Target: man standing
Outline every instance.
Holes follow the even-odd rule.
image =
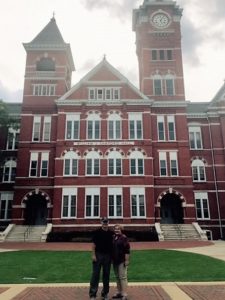
[[[96,294],[97,294],[100,277],[101,267],[103,272],[102,274],[103,288],[101,294],[103,300],[108,300],[110,272],[112,253],[112,239],[113,233],[108,227],[109,220],[104,216],[101,220],[101,228],[95,231],[93,236],[92,255],[92,260],[93,266],[92,275],[90,283],[89,295],[91,300],[96,299]]]

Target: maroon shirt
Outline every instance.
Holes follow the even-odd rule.
[[[125,254],[130,254],[130,245],[127,237],[123,234],[119,235],[114,235],[113,238],[113,255],[112,253],[113,264],[118,265],[124,262],[125,262]]]

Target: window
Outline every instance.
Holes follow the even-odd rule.
[[[196,159],[192,162],[192,173],[193,181],[201,182],[205,182],[206,180],[205,170],[205,166],[202,160]]]
[[[108,156],[108,174],[111,175],[122,175],[122,157],[120,152],[116,151],[111,151]]]
[[[43,134],[43,141],[46,142],[50,141],[51,129],[51,117],[49,116],[45,116],[44,119]]]
[[[130,156],[130,174],[133,175],[144,175],[144,159],[143,154],[139,151],[133,151]]]
[[[108,119],[108,138],[112,140],[122,139],[121,138],[121,117],[117,114],[111,114]]]
[[[28,176],[33,177],[37,177],[38,160],[38,152],[33,152],[31,153],[30,162],[30,170],[29,174],[31,174]]]
[[[34,84],[33,87],[33,95],[36,96],[53,96],[55,95],[55,91],[56,85],[54,84]]]
[[[122,217],[122,188],[118,187],[116,188],[108,188],[108,213],[109,217],[114,218]]]
[[[10,220],[12,216],[12,209],[13,193],[3,192],[1,192],[0,197],[0,219],[3,220]]]
[[[166,93],[168,96],[172,96],[175,95],[174,88],[174,79],[172,78],[166,78],[165,81],[166,89]]]
[[[41,60],[36,63],[36,70],[39,71],[55,71],[55,62],[50,58],[46,58],[44,57],[40,59]]]
[[[131,216],[134,218],[141,218],[145,217],[145,192],[144,188],[132,188],[130,189],[131,199]]]
[[[87,119],[87,139],[92,140],[100,139],[100,118],[98,114],[89,114],[88,118]]]
[[[139,140],[142,139],[142,114],[138,113],[130,113],[129,116],[129,138],[131,139],[135,139]]]
[[[100,189],[98,188],[86,188],[86,199],[85,216],[88,218],[98,218],[99,216],[100,198]]]
[[[167,176],[167,159],[166,152],[159,152],[159,164],[160,172],[160,176]]]
[[[77,189],[75,188],[63,188],[62,205],[62,218],[74,218],[76,217],[77,197]]]
[[[103,89],[97,89],[97,100],[103,100]]]
[[[193,149],[202,149],[202,145],[201,128],[199,127],[189,127],[189,136],[190,148]]]
[[[36,141],[34,142],[40,141],[40,137],[41,121],[41,116],[34,116],[33,123],[33,130],[32,141]]]
[[[74,151],[70,151],[66,153],[64,157],[64,175],[67,176],[77,176],[78,174],[78,157],[77,153],[73,152]]]
[[[14,150],[18,149],[19,132],[19,130],[16,130],[12,128],[9,128],[8,132],[7,145],[6,149],[9,150]]]
[[[172,50],[167,50],[167,60],[172,60]]]
[[[152,60],[157,60],[157,50],[152,50]]]
[[[154,95],[158,96],[162,95],[162,79],[160,78],[156,78],[153,80],[154,90]]]
[[[178,176],[178,167],[177,152],[173,151],[160,151],[159,154],[159,162],[160,176]],[[168,167],[167,162],[167,153],[169,157],[169,161],[170,165]]]
[[[197,219],[202,219],[202,220],[206,219],[210,219],[209,209],[208,202],[208,197],[207,193],[201,192],[203,193],[195,193],[196,209]]]
[[[177,156],[177,152],[169,152],[170,160],[170,175],[173,176],[178,176],[178,169]]]
[[[89,100],[119,100],[120,98],[120,88],[118,87],[108,87],[104,88],[100,87],[95,87],[97,88],[89,88]]]
[[[12,160],[7,161],[4,165],[3,170],[3,182],[15,182],[16,172],[16,165],[17,167],[16,161]]]
[[[86,174],[89,175],[93,176],[96,175],[100,175],[100,158],[99,153],[94,151],[91,151],[87,154],[86,159]]]
[[[175,121],[174,116],[169,116],[167,117],[168,131],[168,138],[171,142],[172,141],[176,140],[175,131]]]
[[[69,140],[78,140],[79,138],[79,133],[80,115],[78,114],[71,114],[66,116],[66,139]]]
[[[163,50],[159,50],[159,54],[160,60],[165,60],[165,51]]]
[[[41,165],[40,176],[43,177],[47,177],[48,175],[48,165],[49,157],[49,153],[47,153],[43,152],[42,154],[41,152]]]
[[[160,141],[164,141],[165,139],[165,131],[164,120],[164,116],[157,116],[157,120],[158,134],[158,140]]]

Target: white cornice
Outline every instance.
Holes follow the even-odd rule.
[[[92,100],[74,99],[70,99],[62,100],[60,99],[55,101],[57,106],[82,106],[80,105],[94,106],[109,105],[118,106],[126,104],[129,105],[137,105],[137,106],[141,105],[148,106],[152,106],[153,101],[151,100],[130,99],[114,100],[100,100],[102,101],[96,100]]]
[[[188,103],[187,102],[183,100],[178,100],[180,101],[155,101],[153,102],[152,107],[158,107],[162,108],[166,107],[170,108],[175,107],[187,107]]]

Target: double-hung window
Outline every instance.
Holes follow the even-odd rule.
[[[41,116],[34,116],[33,123],[33,130],[32,141],[34,141],[35,142],[40,141],[40,137],[41,123]]]
[[[143,138],[142,127],[142,114],[140,113],[129,113],[129,139],[133,140],[134,139],[139,140]]]
[[[43,136],[42,138],[44,142],[48,142],[50,141],[51,131],[51,116],[44,116],[43,132]]]
[[[40,153],[36,152],[31,152],[30,161],[30,169],[29,176],[32,177],[37,177],[38,167],[38,154]]]
[[[117,176],[122,175],[122,156],[120,152],[116,151],[111,151],[108,156],[108,174],[111,175]]]
[[[114,188],[108,188],[108,213],[109,217],[114,218],[122,217],[122,188],[118,187]]]
[[[49,153],[47,152],[42,152],[41,155],[41,165],[40,176],[43,177],[47,177],[48,175],[48,169],[49,157]]]
[[[92,140],[100,139],[100,124],[101,124],[99,115],[97,114],[89,114],[88,118],[87,119],[87,139]]]
[[[77,176],[78,174],[78,157],[77,153],[73,151],[70,151],[66,153],[64,157],[64,176]]]
[[[175,129],[175,120],[174,116],[167,116],[167,120],[168,132],[168,137],[169,141],[174,141],[176,140]]]
[[[130,174],[132,175],[136,175],[136,176],[140,175],[144,175],[144,159],[143,154],[139,151],[133,151],[130,155]]]
[[[111,114],[108,119],[108,139],[115,140],[121,139],[121,117],[117,114]]]
[[[62,195],[62,218],[76,218],[77,199],[77,188],[63,188]]]
[[[197,219],[204,220],[210,219],[209,207],[208,202],[208,194],[205,192],[197,192],[195,193],[196,211]]]
[[[15,181],[16,173],[16,165],[17,167],[16,161],[15,161],[11,159],[12,160],[8,160],[4,165],[3,170],[3,182],[13,182]]]
[[[202,149],[202,143],[201,128],[199,127],[191,127],[193,126],[189,127],[189,136],[190,148],[193,149]]]
[[[66,117],[66,139],[69,140],[78,140],[79,138],[79,133],[80,119],[80,115],[78,114],[68,114]]]
[[[19,128],[18,130],[12,129],[14,128],[9,128],[8,133],[7,145],[6,149],[9,150],[14,150],[18,149],[19,132]]]
[[[12,216],[12,207],[13,193],[7,192],[1,192],[0,197],[0,220],[10,220]]]
[[[170,162],[170,175],[173,176],[178,176],[178,167],[177,156],[177,152],[169,152]]]
[[[160,78],[154,78],[153,81],[154,91],[154,95],[159,96],[161,96],[163,94],[162,83],[162,79]]]
[[[192,173],[193,181],[200,182],[205,182],[206,180],[205,170],[205,166],[203,161],[199,159],[195,159],[192,163]]]
[[[157,116],[157,122],[158,136],[158,140],[161,141],[165,141],[165,129],[164,116]]]
[[[86,159],[86,174],[91,176],[100,175],[100,156],[98,152],[94,151],[91,151],[87,154]]]
[[[159,152],[159,164],[160,176],[167,176],[167,157],[166,152]]]
[[[99,217],[100,203],[100,188],[86,188],[86,199],[85,210],[85,214],[86,218],[97,218]]]
[[[130,189],[131,201],[131,216],[134,218],[144,218],[146,214],[145,209],[145,189],[143,188],[132,188]]]

